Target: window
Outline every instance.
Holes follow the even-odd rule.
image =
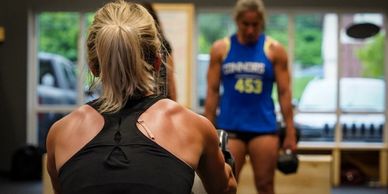
[[[341,113],[340,117],[340,126],[343,142],[383,142],[383,130],[385,122],[384,112],[385,110],[385,96],[384,65],[384,43],[385,37],[383,15],[374,13],[355,13],[353,14],[345,14],[341,15],[340,44],[341,48],[340,57],[340,92],[339,96]],[[352,26],[364,23],[373,24],[381,28],[375,35],[365,38],[359,38],[351,37],[348,30]],[[365,31],[369,29],[361,29]]]
[[[90,22],[92,14],[87,14],[75,12],[41,12],[36,14],[36,32],[37,48],[35,68],[37,70],[30,73],[31,77],[36,77],[36,91],[32,91],[29,95],[33,97],[32,104],[32,110],[34,114],[29,116],[29,130],[31,135],[28,137],[31,143],[35,143],[44,148],[46,136],[50,126],[56,121],[66,115],[77,106],[91,99],[88,95],[88,85],[85,78],[87,69],[83,66],[86,60],[82,53],[85,53],[85,47],[78,42],[85,42],[86,33],[87,26],[82,24],[87,24],[86,18]]]
[[[338,18],[337,14],[310,13],[295,15],[295,37],[294,60],[292,64],[293,73],[292,80],[292,88],[294,101],[298,102],[296,108],[297,111],[294,118],[296,128],[301,131],[301,141],[334,141],[335,128],[337,120],[335,113],[336,109],[336,96],[337,60],[337,44]]]
[[[231,35],[235,31],[235,27],[233,19],[231,15],[230,11],[225,10],[223,11],[218,11],[214,12],[206,11],[200,12],[198,15],[198,47],[197,64],[197,77],[196,75],[197,83],[197,90],[196,105],[198,112],[202,113],[205,101],[206,95],[207,80],[206,76],[210,58],[209,54],[212,44],[217,40],[225,37]]]

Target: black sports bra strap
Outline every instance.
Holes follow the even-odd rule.
[[[150,95],[152,96],[143,97],[142,99],[138,100],[129,100],[123,109],[118,112],[122,112],[126,115],[129,113],[137,112],[141,112],[140,114],[142,113],[155,103],[161,99],[165,98],[164,96],[160,95]],[[98,111],[99,105],[98,99],[96,99],[85,103]]]
[[[151,96],[147,97],[144,101],[144,104],[142,108],[144,109],[144,112],[146,110],[154,104],[161,99],[165,98],[165,97],[160,95],[158,96]]]
[[[90,106],[97,111],[98,111],[99,106],[97,102],[98,99],[94,99],[94,100],[87,102],[86,104]]]
[[[161,99],[165,98],[164,96],[158,95],[152,95],[150,96],[144,97],[144,98],[134,105],[130,107],[127,107],[122,110],[122,113],[124,117],[129,115],[130,113],[131,115],[133,114],[136,119],[144,112],[150,107],[154,104]],[[127,104],[131,103],[132,102],[128,102]]]

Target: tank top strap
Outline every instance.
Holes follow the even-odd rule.
[[[99,107],[99,104],[97,103],[98,101],[98,99],[93,99],[95,100],[92,100],[86,103],[86,104],[90,106],[97,111],[98,111]]]
[[[162,95],[152,95],[150,96],[144,97],[138,100],[129,100],[125,106],[120,112],[120,116],[122,117],[126,117],[130,115],[135,117],[137,118],[138,117],[150,107],[158,101],[166,97]]]
[[[166,98],[165,96],[161,95],[152,95],[138,99],[132,99],[128,100],[124,107],[118,112],[117,113],[109,114],[112,115],[118,114],[118,116],[125,116],[129,114],[130,113],[137,112],[141,112],[140,114],[142,113],[155,103],[161,99]],[[93,100],[86,103],[86,104],[90,106],[97,111],[98,111],[100,105],[97,98]]]

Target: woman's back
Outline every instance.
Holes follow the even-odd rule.
[[[73,194],[80,193],[190,193],[193,181],[194,171],[188,164],[158,144],[154,140],[146,136],[136,125],[139,120],[140,115],[160,99],[159,97],[151,96],[139,101],[131,101],[119,112],[112,114],[103,114],[104,120],[104,125],[101,131],[89,142],[64,163],[59,170],[59,177],[63,193],[69,193]],[[146,122],[142,121],[142,127],[147,127]],[[90,104],[96,108],[96,104]],[[154,132],[150,128],[150,133]]]
[[[171,100],[157,98],[157,83],[154,77],[161,63],[160,55],[161,45],[154,21],[147,11],[140,5],[119,0],[120,1],[108,3],[96,12],[88,37],[87,45],[88,49],[88,64],[91,71],[101,82],[103,90],[99,99],[90,105],[81,106],[54,124],[49,131],[47,141],[47,167],[56,193],[66,194],[84,193],[88,194],[111,193],[190,193],[195,169],[201,178],[208,193],[235,193],[236,183],[230,167],[225,164],[219,146],[216,131],[209,121]]]

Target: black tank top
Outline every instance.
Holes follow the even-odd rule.
[[[188,165],[147,137],[137,128],[136,123],[140,115],[152,105],[163,97],[150,96],[139,100],[130,100],[123,109],[117,113],[111,114],[102,114],[104,118],[105,122],[103,129],[89,142],[63,165],[59,171],[59,178],[61,186],[61,194],[190,194],[194,178],[194,170]],[[97,105],[94,103],[87,103],[96,109]]]

